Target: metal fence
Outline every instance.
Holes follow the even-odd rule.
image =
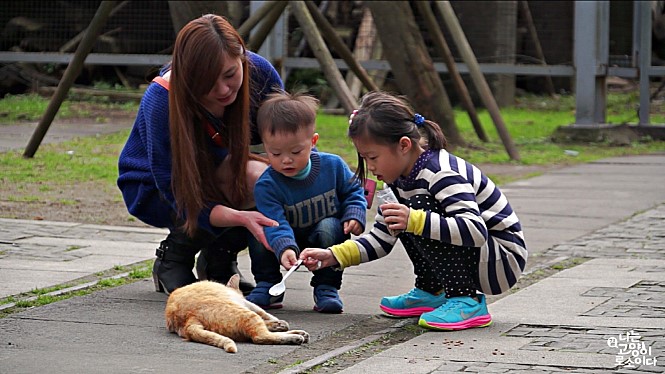
[[[74,52],[71,43],[89,24],[99,6],[100,1],[44,1],[23,0],[0,2],[0,25],[4,25],[0,41],[0,51],[46,52]],[[169,13],[168,2],[162,1],[119,1],[114,13],[109,19],[93,51],[94,53],[145,54],[155,54],[168,53],[175,36]]]
[[[528,20],[519,8],[520,2],[479,1],[475,2],[451,1],[457,16],[485,74],[509,75],[516,78],[515,82],[527,89],[542,87],[542,76],[550,76],[556,80],[559,89],[574,90],[575,80],[574,54],[575,12],[582,8],[574,1],[528,1],[533,25],[545,56],[536,54],[536,42],[529,30]],[[100,3],[99,1],[52,2],[23,0],[0,2],[0,24],[4,25],[0,41],[0,63],[34,63],[50,65],[67,64],[71,59],[77,37],[88,25]],[[87,65],[158,67],[167,61],[175,37],[167,1],[125,1],[119,3],[86,61]],[[601,61],[601,66],[594,67],[596,75],[613,75],[628,78],[638,78],[640,69],[647,76],[664,75],[662,67],[647,66],[636,60],[636,32],[649,32],[639,28],[642,18],[636,13],[640,2],[605,2],[609,26],[589,25],[601,29],[592,31],[610,39],[605,43],[608,63]],[[318,62],[307,50],[300,56],[293,55],[297,41],[267,40],[289,46],[282,56],[274,56],[284,69],[319,68]],[[366,69],[390,71],[390,65],[381,58],[360,62]],[[330,4],[346,11],[357,12],[363,5],[359,1],[337,1]],[[286,13],[288,30],[284,34],[284,38],[302,37],[297,25]],[[346,43],[352,48],[358,24],[336,25],[352,30],[344,34]],[[448,71],[434,49],[430,47],[436,70],[443,73]],[[338,58],[334,61],[341,70],[347,70],[346,62]],[[448,41],[456,61],[461,60],[452,41]],[[514,24],[505,25],[495,20],[514,18]],[[421,22],[417,22],[427,43],[428,35]],[[458,66],[462,74],[469,71],[461,61]],[[637,46],[646,49],[646,43]]]

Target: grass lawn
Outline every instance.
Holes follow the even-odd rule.
[[[501,109],[501,114],[509,132],[522,157],[519,163],[510,160],[488,113],[483,110],[479,111],[480,120],[490,140],[487,144],[478,140],[466,112],[456,108],[455,119],[458,127],[468,146],[455,149],[453,153],[475,164],[565,165],[591,161],[614,156],[644,154],[665,151],[665,142],[646,139],[623,146],[614,146],[610,144],[564,144],[551,142],[550,136],[557,128],[574,122],[574,96],[564,96],[555,98],[527,96],[518,98],[515,107]],[[128,134],[127,130],[118,133],[91,138],[81,138],[58,144],[42,145],[33,159],[23,159],[21,152],[8,152],[0,154],[1,179],[6,183],[42,183],[47,189],[50,182],[103,181],[113,186],[117,175],[117,159]],[[353,169],[357,163],[356,154],[352,144],[346,136],[348,121],[346,116],[319,114],[317,121],[317,130],[321,136],[318,145],[320,150],[341,155]],[[48,105],[48,99],[35,95],[16,95],[0,99],[0,125],[38,120]],[[66,99],[55,120],[91,116],[90,106],[95,106],[95,113],[101,110],[130,113],[136,113],[137,103],[118,104],[97,98],[82,106],[76,101]],[[638,98],[630,94],[610,94],[608,98],[608,124],[635,123]],[[665,109],[652,114],[651,123],[665,123]],[[576,156],[570,156],[566,150],[576,151]],[[652,105],[658,109],[663,106]]]

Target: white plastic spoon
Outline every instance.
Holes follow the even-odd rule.
[[[298,268],[302,265],[303,261],[302,259],[299,259],[287,272],[284,276],[281,282],[272,286],[269,290],[269,294],[273,296],[277,296],[282,294],[284,293],[286,289],[285,282],[288,277]]]

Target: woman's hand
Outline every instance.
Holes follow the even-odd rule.
[[[398,231],[407,229],[408,220],[410,211],[410,208],[405,205],[397,203],[388,203],[380,205],[381,213],[386,223],[387,229]]]
[[[247,224],[244,225],[257,240],[266,248],[271,251],[273,251],[266,239],[265,233],[263,228],[266,227],[279,226],[278,222],[268,218],[263,215],[263,214],[256,211],[242,211],[241,213],[246,214]]]
[[[217,227],[227,227],[242,226],[248,229],[255,239],[256,239],[266,248],[272,251],[266,239],[263,227],[279,226],[278,222],[268,218],[256,211],[247,211],[237,210],[221,205],[216,205],[212,210],[210,216],[210,224]]]
[[[300,257],[303,261],[303,263],[310,271],[314,271],[326,267],[338,265],[339,263],[334,256],[331,250],[327,249],[317,248],[307,248],[301,252]]]

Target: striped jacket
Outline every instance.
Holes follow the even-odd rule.
[[[396,238],[390,235],[380,212],[376,215],[374,227],[368,233],[330,248],[342,267],[354,265],[375,260],[388,254],[398,239],[407,239],[410,234],[455,245],[480,248],[479,275],[481,291],[486,294],[500,294],[508,290],[516,283],[525,267],[527,258],[527,252],[520,222],[506,198],[495,184],[476,167],[470,163],[443,150],[425,152],[419,157],[423,162],[413,170],[409,178],[400,178],[392,187],[402,203],[417,196],[430,195],[439,205],[436,210],[444,213],[425,210],[411,209],[407,229]]]

